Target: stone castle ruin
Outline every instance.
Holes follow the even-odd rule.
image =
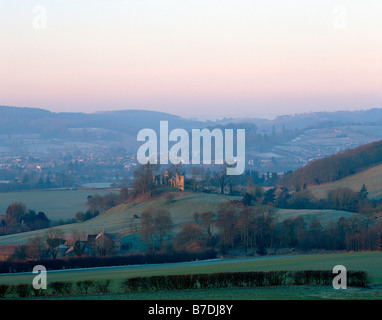
[[[153,183],[157,185],[168,186],[177,188],[181,190],[182,191],[184,191],[184,175],[179,175],[181,174],[176,173],[174,177],[170,175],[169,170],[164,173],[159,175],[154,175],[153,178]]]

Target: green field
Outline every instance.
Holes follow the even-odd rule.
[[[307,223],[308,223],[315,218],[319,220],[322,225],[326,225],[329,221],[337,222],[340,217],[349,218],[355,214],[353,212],[337,210],[325,209],[326,210],[303,209],[296,210],[294,209],[277,209],[277,216],[280,222],[289,218],[298,216],[302,216]]]
[[[26,191],[4,192],[0,192],[0,214],[5,214],[7,207],[13,202],[23,202],[27,207],[29,209],[35,210],[36,212],[41,211],[45,212],[49,219],[54,220],[64,219],[64,220],[73,218],[78,211],[82,211],[84,212],[88,209],[86,203],[88,195],[93,195],[97,193],[101,195],[111,192],[110,190],[40,190],[38,191]]]
[[[111,293],[103,295],[97,294],[93,295],[77,295],[62,298],[78,299],[82,298],[107,299],[333,299],[382,299],[382,252],[364,252],[362,253],[349,253],[281,256],[272,256],[245,258],[223,259],[183,263],[97,268],[77,270],[64,270],[48,272],[48,281],[70,281],[74,282],[87,279],[92,280],[103,280],[108,279],[112,280]],[[155,292],[123,293],[120,286],[121,281],[127,278],[141,276],[180,274],[250,271],[291,270],[332,270],[334,266],[339,264],[344,265],[349,270],[359,270],[368,272],[368,281],[372,289],[349,288],[345,290],[337,291],[327,286],[291,286],[252,288],[240,288],[197,290],[165,291]],[[31,283],[34,275],[25,273],[26,274],[12,274],[0,275],[0,283],[14,284],[23,283]]]
[[[358,173],[330,183],[323,184],[319,186],[315,186],[309,189],[318,198],[325,198],[330,190],[341,187],[348,187],[357,193],[361,188],[364,183],[367,187],[368,193],[368,198],[374,200],[382,200],[382,165],[379,165]]]

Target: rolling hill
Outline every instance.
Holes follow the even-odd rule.
[[[310,189],[313,193],[315,197],[320,199],[325,198],[329,191],[341,187],[348,187],[357,192],[360,190],[363,184],[367,187],[368,193],[368,198],[372,200],[382,200],[382,165],[378,165],[356,174],[348,176],[342,179],[333,182],[311,187]]]
[[[74,230],[80,232],[86,232],[89,234],[96,234],[102,231],[103,227],[108,233],[121,233],[125,234],[134,233],[133,220],[132,218],[136,213],[139,217],[143,211],[148,208],[164,208],[170,211],[175,225],[179,225],[193,221],[193,212],[213,211],[217,211],[220,204],[226,202],[228,197],[212,194],[184,192],[185,193],[177,193],[177,196],[172,204],[167,204],[165,198],[160,198],[149,201],[138,203],[132,203],[122,204],[113,208],[94,218],[85,222],[65,225],[58,227],[65,233],[72,233]],[[44,233],[44,229],[35,231],[3,236],[0,237],[0,245],[9,244],[22,244],[26,242],[28,238]]]
[[[382,164],[382,140],[363,145],[356,148],[348,150],[320,159],[312,161],[307,165],[301,168],[299,168],[293,172],[282,177],[279,183],[292,187],[307,185],[309,186],[332,182],[336,181],[378,165]]]
[[[127,203],[119,205],[92,219],[85,222],[65,225],[58,227],[66,234],[70,234],[74,232],[85,232],[89,234],[98,234],[104,227],[106,232],[113,233],[120,233],[126,236],[127,241],[133,244],[133,248],[138,250],[142,248],[142,244],[140,240],[140,235],[136,231],[136,227],[137,221],[131,218],[136,214],[140,216],[143,211],[148,208],[162,208],[167,209],[171,213],[175,227],[175,232],[177,232],[181,226],[187,223],[193,222],[193,212],[199,212],[212,211],[217,212],[220,206],[228,203],[229,199],[239,199],[236,197],[230,197],[217,194],[196,193],[188,192],[177,193],[173,203],[168,204],[166,199],[163,197],[144,202],[136,203]],[[290,217],[298,215],[302,215],[308,220],[316,216],[324,224],[330,221],[337,221],[340,216],[347,218],[354,214],[346,211],[326,210],[295,210],[277,209],[276,214],[281,221]],[[46,230],[35,231],[3,236],[0,237],[0,245],[11,244],[22,244],[26,243],[28,239],[37,235],[43,235]]]

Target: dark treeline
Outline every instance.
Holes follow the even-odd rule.
[[[281,248],[289,247],[307,251],[314,249],[336,250],[359,251],[373,251],[380,250],[381,246],[381,241],[382,223],[369,218],[366,216],[356,214],[349,218],[339,218],[337,222],[328,222],[324,227],[317,218],[307,221],[301,216],[286,219],[282,223],[278,225],[276,229],[278,246]]]
[[[202,274],[166,275],[130,278],[123,281],[121,285],[125,292],[136,291],[175,290],[201,289],[243,287],[279,286],[282,285],[332,285],[333,279],[333,272],[325,270],[306,270],[304,271],[271,271],[265,272],[261,271],[216,273]],[[347,271],[347,280],[349,286],[360,287],[365,287],[367,284],[367,273],[362,271]]]
[[[15,261],[4,261],[0,262],[0,273],[27,272],[31,272],[36,265],[43,265],[48,270],[72,269],[79,268],[101,267],[146,264],[170,263],[181,262],[216,258],[216,252],[212,251],[206,251],[202,253],[196,253],[180,251],[173,251],[175,252],[161,253],[132,254],[121,256],[99,257],[88,257],[64,259],[52,259]]]
[[[302,187],[304,184],[309,185],[318,185],[324,183],[331,182],[361,171],[373,165],[377,165],[381,163],[382,155],[382,140],[361,146],[354,149],[349,150],[321,159],[315,160],[303,167],[295,170],[294,172],[281,177],[279,183],[291,187]]]

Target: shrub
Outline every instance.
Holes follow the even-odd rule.
[[[11,292],[11,288],[10,285],[6,284],[0,284],[0,298],[4,298],[5,296]]]
[[[49,283],[51,288],[52,288],[54,294],[60,295],[64,294],[68,294],[71,293],[72,286],[73,284],[72,282],[62,281],[57,281]]]
[[[30,284],[18,284],[13,287],[14,292],[21,298],[25,298],[30,296],[31,295],[32,287]]]
[[[285,284],[286,277],[287,273],[286,271],[270,271],[265,273],[265,281],[266,285],[271,286],[276,286],[280,285]]]
[[[347,276],[348,285],[350,286],[361,287],[366,287],[367,283],[367,273],[362,271],[348,271]]]
[[[87,294],[90,288],[94,286],[94,281],[92,280],[83,280],[85,281],[80,281],[76,282],[76,286],[79,293],[83,294]]]
[[[38,297],[45,296],[46,294],[46,290],[42,289],[33,289],[33,292],[36,297]]]
[[[97,291],[103,293],[107,293],[109,292],[109,288],[110,286],[111,280],[102,280],[104,281],[99,281],[95,282],[95,287]]]

